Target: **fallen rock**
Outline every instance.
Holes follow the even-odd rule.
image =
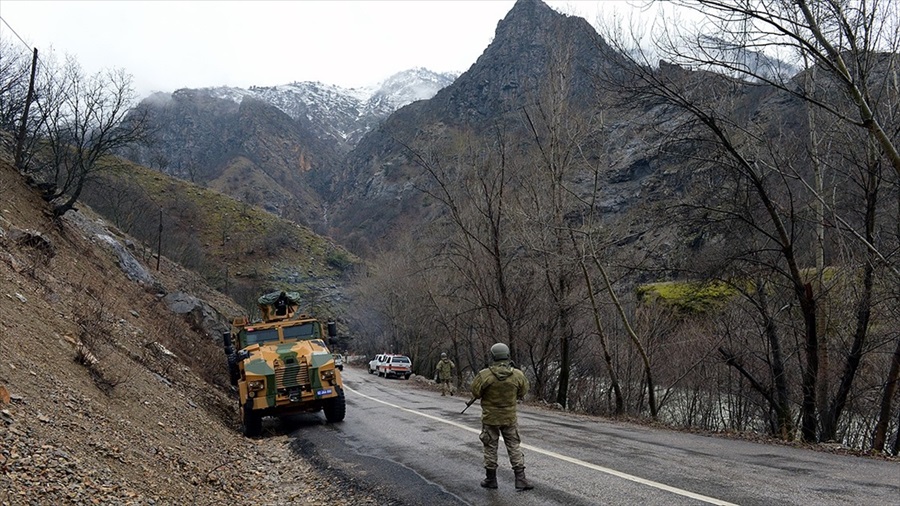
[[[165,295],[163,299],[169,309],[176,314],[182,314],[196,328],[203,329],[209,336],[221,336],[222,332],[227,331],[229,327],[226,322],[226,318],[210,305],[204,301],[188,294],[181,292],[175,292]]]

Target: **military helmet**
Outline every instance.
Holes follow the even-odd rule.
[[[508,360],[510,356],[510,352],[509,348],[506,344],[500,343],[496,343],[490,349],[493,360],[497,361],[502,360]]]
[[[444,352],[441,353],[441,358],[447,358],[447,354]]]

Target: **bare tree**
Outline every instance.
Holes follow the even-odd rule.
[[[140,113],[126,117],[132,109],[134,98],[131,76],[120,70],[112,70],[86,76],[76,61],[69,56],[61,69],[52,69],[44,74],[37,105],[40,120],[35,135],[39,141],[30,171],[38,173],[48,181],[56,185],[54,190],[48,197],[54,203],[53,212],[58,216],[72,208],[78,199],[86,182],[93,174],[110,166],[113,162],[109,156],[118,149],[131,143],[141,141],[146,134],[144,121]]]
[[[416,162],[423,167],[430,178],[430,183],[421,190],[441,205],[450,235],[440,252],[465,280],[473,309],[478,312],[483,333],[489,339],[502,339],[509,343],[513,359],[520,360],[519,351],[522,329],[529,320],[532,289],[528,282],[522,282],[519,276],[528,267],[515,261],[522,256],[516,243],[510,240],[512,235],[511,224],[512,188],[519,185],[514,181],[521,176],[513,168],[511,156],[503,132],[497,130],[492,143],[465,133],[450,146],[434,147],[435,151],[428,155],[411,151]]]
[[[653,44],[662,57],[698,69],[709,69],[769,84],[806,100],[846,123],[862,129],[880,146],[886,159],[896,174],[900,177],[900,160],[895,137],[884,125],[885,118],[879,111],[876,81],[893,79],[890,73],[876,72],[875,67],[897,57],[895,52],[900,46],[900,14],[892,2],[881,0],[810,2],[806,0],[764,1],[683,0],[674,3],[703,17],[697,30],[671,28]],[[793,84],[790,67],[782,64],[789,59],[808,62],[819,68],[819,76],[843,89],[843,98],[853,105],[852,111],[843,108],[831,98],[824,98],[817,91]]]
[[[158,207],[149,195],[132,174],[122,171],[111,171],[101,175],[87,183],[81,195],[81,199],[93,209],[107,217],[121,231],[150,243],[146,233],[148,218],[155,215],[155,211]]]
[[[9,132],[16,132],[24,110],[29,86],[29,80],[31,63],[30,52],[21,50],[22,46],[18,45],[7,39],[0,39],[0,128]]]
[[[558,333],[558,385],[555,402],[565,408],[568,404],[568,392],[571,370],[571,348],[575,337],[574,314],[579,300],[576,283],[579,279],[577,266],[570,260],[575,256],[567,233],[566,218],[577,206],[572,183],[580,160],[579,151],[592,131],[589,115],[576,114],[577,107],[572,102],[571,80],[573,76],[574,56],[571,43],[566,44],[565,37],[551,37],[551,43],[547,45],[550,55],[546,74],[538,83],[538,93],[534,100],[523,108],[523,115],[530,132],[535,154],[534,178],[524,183],[521,210],[528,218],[522,228],[522,241],[532,249],[544,273],[545,284],[556,314],[548,323],[548,334]]]

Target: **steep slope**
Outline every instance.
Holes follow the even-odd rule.
[[[236,430],[235,407],[225,388],[223,357],[216,335],[225,317],[242,311],[235,303],[207,288],[196,276],[163,258],[158,271],[131,250],[129,239],[104,223],[85,207],[54,222],[40,197],[13,168],[8,151],[0,152],[0,280],[0,428],[0,504],[270,504],[292,497],[306,502],[344,504],[366,503],[366,499],[336,485],[290,451],[287,437],[277,434],[259,441],[244,439]],[[248,473],[277,469],[259,480],[248,479]]]

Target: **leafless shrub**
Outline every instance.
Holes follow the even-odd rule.
[[[261,248],[267,255],[273,256],[281,254],[286,249],[297,251],[295,241],[288,229],[280,227],[276,227],[268,231],[259,239]]]
[[[84,287],[85,296],[74,309],[74,318],[77,328],[74,360],[88,369],[95,384],[101,391],[108,395],[118,386],[131,380],[136,374],[136,370],[124,362],[128,360],[116,351],[115,330],[100,297],[90,287]]]
[[[96,386],[107,395],[110,395],[117,386],[130,382],[136,376],[136,371],[121,360],[121,356],[116,355],[117,359],[112,362],[107,361],[90,368],[92,378]]]
[[[225,357],[221,348],[210,341],[206,340],[197,348],[197,352],[194,358],[193,368],[198,372],[202,379],[212,384],[227,388],[229,384]]]

